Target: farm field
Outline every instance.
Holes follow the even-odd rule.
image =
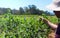
[[[0,15],[0,38],[49,38],[47,37],[50,32],[51,34],[50,30],[51,32],[51,28],[47,25],[41,21],[39,21],[39,18],[42,17],[46,18],[53,23],[56,23],[54,24],[58,23],[57,18],[54,16],[46,16],[32,15],[14,15],[10,14],[6,14],[4,15]]]

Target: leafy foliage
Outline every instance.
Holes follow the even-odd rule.
[[[39,21],[39,17],[37,16],[20,16],[12,15],[11,13],[7,13],[9,14],[6,14],[2,17],[0,17],[0,38],[47,38],[48,34],[49,34],[51,29],[45,24],[41,21]],[[47,18],[44,14],[43,17]]]
[[[47,15],[52,15],[52,14],[50,14],[50,12],[47,11],[41,10],[39,8],[37,8],[37,6],[34,5],[29,5],[23,8],[23,7],[19,7],[19,10],[16,9],[11,9],[11,8],[0,8],[0,15],[2,15],[7,13],[10,13],[15,15],[42,15],[43,13]],[[53,15],[54,15],[54,14]]]

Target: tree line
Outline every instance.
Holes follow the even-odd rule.
[[[25,8],[21,7],[20,6],[19,10],[15,9],[5,8],[0,8],[0,14],[11,13],[11,14],[20,15],[43,15],[41,14],[51,15],[50,12],[41,10],[39,9],[34,5],[28,5],[28,7],[23,7]]]

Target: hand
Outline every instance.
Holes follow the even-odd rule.
[[[44,21],[42,22],[46,23],[48,22],[48,20],[42,17],[38,20],[40,21]]]
[[[41,18],[38,20],[42,21],[41,20],[46,24],[53,29],[57,29],[58,26],[57,25],[52,23],[46,19],[45,18]]]

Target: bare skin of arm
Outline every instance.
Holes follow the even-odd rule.
[[[44,20],[42,21],[53,29],[57,29],[58,25],[52,23],[46,19],[42,18],[39,19]]]

